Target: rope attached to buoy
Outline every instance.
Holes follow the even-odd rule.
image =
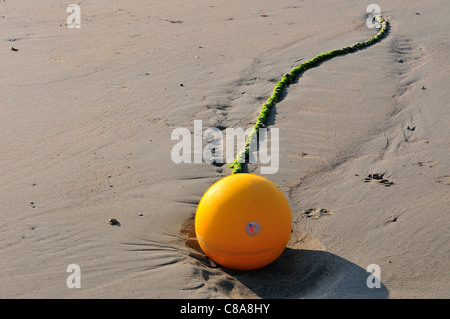
[[[270,112],[270,110],[276,103],[280,101],[283,90],[289,85],[294,82],[299,75],[309,69],[316,66],[322,62],[337,56],[353,52],[364,48],[373,45],[385,36],[389,23],[382,16],[375,16],[374,19],[381,25],[379,32],[373,37],[361,43],[358,42],[351,46],[340,49],[338,49],[318,55],[310,60],[299,65],[283,76],[276,86],[272,94],[267,101],[263,104],[262,109],[250,134],[246,141],[244,147],[238,154],[234,162],[227,166],[228,168],[233,169],[232,174],[241,173],[243,172],[244,165],[249,155],[250,145],[255,142],[260,128],[266,125],[266,122]]]

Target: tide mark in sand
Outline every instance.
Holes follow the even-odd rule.
[[[309,208],[311,209],[307,209],[301,213],[301,216],[304,218],[308,218],[317,219],[324,216],[328,216],[333,214],[333,212],[331,210],[322,208]]]
[[[375,174],[370,174],[363,180],[365,183],[372,182],[376,182],[388,187],[394,184],[394,183],[385,178],[384,179],[384,174],[373,173]]]

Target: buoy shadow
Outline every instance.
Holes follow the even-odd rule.
[[[184,223],[182,233],[186,239],[185,245],[188,250],[188,255],[203,266],[204,271],[208,272],[211,278],[219,272],[228,276],[217,276],[223,279],[216,283],[218,289],[234,296],[249,296],[248,292],[240,291],[242,286],[249,290],[259,298],[268,299],[287,299],[302,298],[325,299],[379,299],[388,298],[390,292],[381,281],[378,286],[370,288],[367,283],[373,283],[375,279],[372,280],[373,276],[363,268],[339,256],[323,250],[311,249],[319,246],[307,235],[303,235],[295,230],[292,237],[301,237],[300,242],[293,238],[280,257],[271,264],[261,269],[249,271],[239,271],[228,269],[217,264],[204,254],[199,246],[195,235],[194,216]],[[300,247],[309,247],[306,250]],[[241,284],[236,286],[236,281]]]
[[[320,298],[337,299],[341,298],[348,299],[382,299],[390,296],[387,288],[380,282],[380,288],[369,288],[367,284],[368,277],[372,275],[359,266],[343,258],[329,252],[318,250],[296,249],[288,247],[275,262],[259,270],[241,272],[225,269],[223,270],[235,278],[260,298],[278,299],[287,298]]]

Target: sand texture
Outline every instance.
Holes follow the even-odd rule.
[[[449,298],[450,124],[450,48],[449,43],[450,7],[446,1],[378,1],[383,16],[391,23],[387,36],[374,46],[333,58],[307,71],[285,90],[282,100],[273,108],[267,126],[279,129],[279,172],[266,176],[283,191],[292,209],[293,231],[287,248],[276,262],[260,270],[248,272],[231,271],[215,264],[199,250],[194,231],[194,214],[200,198],[211,184],[232,172],[227,166],[204,163],[174,163],[171,158],[173,129],[183,127],[193,131],[194,120],[202,120],[203,128],[250,128],[282,75],[313,56],[369,39],[378,32],[366,26],[366,4],[359,1],[256,0],[240,1],[134,1],[102,0],[81,2],[81,28],[67,28],[67,2],[44,0],[38,2],[4,0],[0,6],[0,298]],[[381,288],[367,288],[368,265],[377,264],[381,271]],[[81,288],[67,288],[69,264],[78,264],[81,270]],[[262,164],[250,164],[247,171],[259,174]],[[118,221],[114,226],[108,222],[112,217]]]

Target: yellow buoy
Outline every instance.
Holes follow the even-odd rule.
[[[281,190],[271,181],[261,176],[247,173],[240,173],[227,176],[216,182],[206,191],[198,205],[195,218],[195,231],[200,246],[206,255],[218,264],[227,268],[238,270],[249,270],[261,268],[275,261],[285,249],[290,236],[292,225],[292,217],[289,205]]]

